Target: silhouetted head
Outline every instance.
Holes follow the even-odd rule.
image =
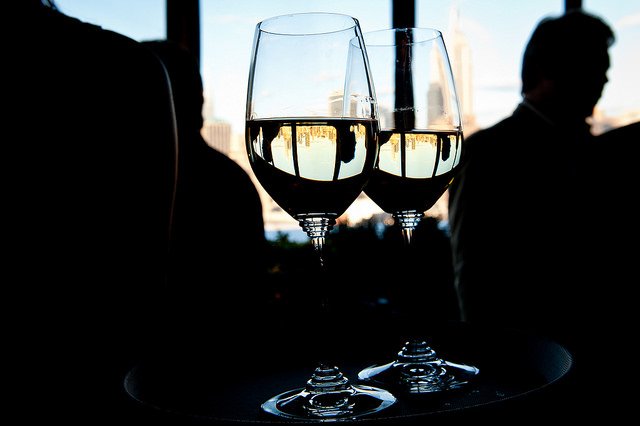
[[[579,10],[575,10],[558,17],[543,19],[534,30],[524,52],[522,67],[522,94],[540,108],[553,115],[559,113],[568,118],[583,119],[591,115],[607,81],[606,74],[610,64],[608,50],[615,40],[613,32],[605,22],[597,17]]]
[[[52,0],[21,0],[11,5],[11,7],[18,7],[19,9],[32,11],[36,10],[40,10],[44,8],[48,8],[54,10],[58,9],[54,1]]]

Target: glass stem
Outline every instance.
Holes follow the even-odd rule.
[[[393,214],[394,219],[400,224],[404,242],[407,247],[411,245],[412,240],[413,236],[413,232],[416,228],[422,219],[425,213],[414,210],[408,210],[406,211],[400,211]]]
[[[324,253],[325,237],[323,236],[313,236],[315,237],[311,237],[311,241],[316,253],[317,253],[319,260],[321,269],[324,269],[325,265],[324,264]]]
[[[406,227],[402,227],[401,231],[402,231],[403,240],[405,244],[407,247],[411,245],[411,242],[413,234],[413,228]]]
[[[328,361],[329,358],[325,348],[320,347],[318,351],[322,359],[306,385],[303,407],[304,411],[314,419],[331,419],[350,415],[353,411],[353,396],[357,391],[339,369]],[[324,276],[327,272],[324,256],[324,248],[327,234],[335,224],[335,215],[319,214],[295,216],[302,228],[310,238],[320,263],[320,275]],[[332,283],[325,283],[320,301],[321,314],[316,317],[319,321],[318,330],[326,327],[325,321],[330,321],[331,315],[329,308],[329,294],[333,289]]]
[[[310,238],[319,259],[321,269],[325,269],[324,249],[326,234],[332,229],[336,222],[336,214],[303,214],[301,215],[296,215],[295,218],[299,223],[302,228]]]

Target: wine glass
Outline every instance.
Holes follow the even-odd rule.
[[[414,230],[424,216],[424,212],[435,204],[451,183],[460,161],[463,143],[462,122],[452,72],[441,31],[429,28],[398,28],[364,33],[372,75],[375,81],[380,120],[379,155],[374,171],[364,191],[381,209],[391,214],[400,226],[406,248],[410,248]],[[397,386],[412,394],[430,393],[461,387],[480,371],[476,367],[453,363],[440,359],[425,339],[414,338],[408,341],[391,363],[366,368],[359,373],[359,378]]]
[[[274,17],[259,23],[256,28],[248,85],[246,123],[246,146],[251,167],[263,187],[282,208],[297,221],[310,238],[324,268],[323,249],[326,235],[338,218],[360,194],[373,169],[378,152],[377,133],[378,122],[374,91],[359,23],[352,17],[340,14],[322,13],[301,13]],[[287,391],[268,400],[261,406],[265,412],[286,418],[323,421],[355,418],[377,412],[393,404],[396,398],[388,391],[375,387],[351,383],[336,366],[321,362],[304,387]],[[340,332],[332,329],[320,317],[319,324],[312,324],[319,349]]]

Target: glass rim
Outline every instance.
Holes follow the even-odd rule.
[[[299,13],[295,13],[279,15],[267,18],[261,21],[256,25],[259,32],[275,35],[288,36],[303,36],[328,34],[341,32],[352,29],[359,26],[358,20],[354,17],[346,14],[329,12],[301,12]],[[327,17],[340,17],[346,22],[350,22],[350,25],[340,25],[336,24],[334,29],[322,31],[302,31],[298,32],[294,31],[286,31],[270,29],[269,27],[275,25],[276,21],[282,21],[286,19],[301,17],[312,17],[310,16]]]
[[[392,40],[383,42],[380,36],[387,34],[408,33],[418,37],[407,44],[414,45],[431,42],[437,39],[442,39],[443,37],[442,32],[436,28],[428,27],[408,27],[406,28],[391,28],[365,32],[363,36],[366,46],[377,47],[394,46],[397,44]],[[375,39],[372,41],[372,37]]]

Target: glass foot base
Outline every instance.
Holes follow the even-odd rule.
[[[261,405],[262,410],[270,414],[285,418],[310,421],[330,421],[354,419],[378,412],[390,406],[396,402],[396,398],[388,391],[376,387],[363,385],[353,385],[334,367],[319,366],[315,371],[312,377],[304,388],[294,389],[275,396]]]
[[[398,358],[394,361],[383,365],[374,365],[364,369],[358,374],[358,378],[363,381],[368,381],[382,384],[392,389],[397,389],[403,392],[415,395],[428,394],[458,389],[468,384],[470,380],[479,374],[479,369],[476,367],[443,360],[437,357],[435,351],[423,340],[414,340],[407,343],[398,354]]]

